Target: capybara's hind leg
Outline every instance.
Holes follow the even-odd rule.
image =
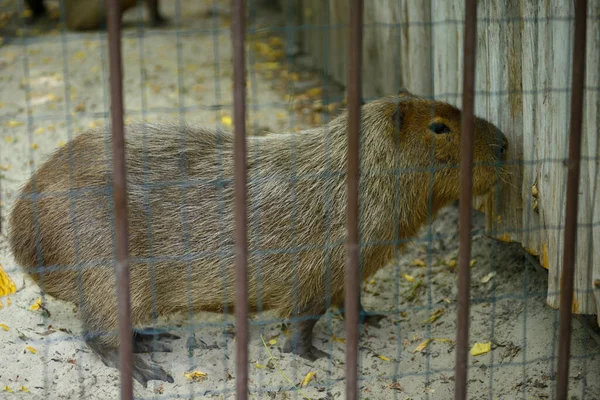
[[[139,383],[145,387],[147,387],[148,381],[154,380],[165,381],[171,383],[175,382],[171,375],[166,372],[161,366],[153,362],[147,362],[138,354],[133,354],[132,375]],[[105,345],[100,341],[96,339],[88,339],[86,342],[102,360],[106,366],[118,369],[120,364],[119,361],[119,353],[118,348],[110,347]]]
[[[113,304],[104,304],[100,307],[96,307],[99,303],[85,303],[81,309],[86,342],[102,360],[106,366],[112,367],[118,369],[120,364],[119,352],[118,321],[115,315],[111,314],[108,310],[116,310],[116,299]],[[147,382],[151,380],[158,380],[173,383],[173,378],[158,364],[144,360],[140,354],[133,354],[132,375],[142,386],[147,387]],[[133,341],[134,352],[141,349],[136,348],[136,340]],[[136,326],[138,321],[132,320],[133,325]],[[150,351],[153,345],[150,342]]]
[[[293,323],[292,335],[291,336],[284,345],[283,352],[296,354],[310,361],[314,361],[320,358],[329,357],[329,354],[316,348],[316,347],[312,345],[313,331],[314,326],[318,321],[321,315],[323,315],[326,310],[325,304],[322,306],[309,308],[311,312],[304,311],[306,312],[301,313],[301,320]]]

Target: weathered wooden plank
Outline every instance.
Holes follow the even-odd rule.
[[[489,233],[502,240],[519,242],[531,253],[540,257],[540,263],[549,270],[548,304],[557,308],[561,267],[566,185],[566,171],[563,161],[567,156],[573,24],[573,4],[560,0],[537,1],[498,0],[480,2],[478,8],[478,33],[476,91],[476,113],[494,122],[506,133],[510,140],[509,163],[513,177],[495,193],[475,202],[476,207],[487,213]],[[388,94],[397,86],[404,86],[418,94],[434,96],[460,106],[460,92],[462,85],[462,46],[464,1],[459,0],[373,0],[365,7],[364,94],[368,97]],[[593,248],[600,249],[600,142],[598,138],[600,123],[599,97],[600,77],[600,2],[589,2],[587,68],[583,136],[583,155],[577,255],[573,309],[576,313],[599,314],[600,288],[594,289],[593,282],[600,279],[600,253]],[[328,7],[328,19],[320,22],[331,27],[317,35],[308,31],[303,34],[303,50],[312,55],[315,67],[322,67],[326,58],[331,78],[343,83],[347,72],[346,29],[348,6],[345,0],[304,0],[299,7],[311,7],[311,17],[304,14],[303,21],[311,23]]]

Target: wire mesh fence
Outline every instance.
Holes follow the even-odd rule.
[[[556,2],[543,7],[534,2],[454,2],[267,0],[144,2],[107,2],[4,1],[2,9],[0,124],[3,138],[0,157],[2,295],[0,314],[2,394],[57,398],[363,398],[581,398],[600,398],[600,340],[594,309],[600,285],[600,268],[592,246],[598,242],[598,87],[599,5],[592,1]]]

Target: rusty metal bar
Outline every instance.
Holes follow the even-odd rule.
[[[121,396],[123,400],[133,399],[132,365],[133,361],[132,343],[133,335],[130,313],[130,286],[128,256],[128,226],[126,196],[126,176],[123,108],[121,42],[121,21],[119,0],[106,0],[106,7],[109,55],[109,74],[111,102],[111,117],[113,168],[113,195],[115,219],[117,289],[119,313],[119,343],[121,382]]]
[[[236,399],[246,400],[248,392],[248,306],[247,263],[247,243],[246,186],[247,182],[246,169],[246,127],[245,123],[246,111],[246,80],[244,40],[245,36],[245,17],[246,5],[245,0],[233,0],[233,19],[232,23],[233,45],[233,61],[234,83],[233,93],[234,101],[234,119],[235,141],[234,145],[235,201],[235,252],[236,274],[236,302],[235,306],[236,326]]]
[[[345,318],[346,340],[346,398],[350,400],[357,400],[358,358],[359,285],[359,234],[358,230],[359,206],[358,200],[359,192],[359,142],[360,120],[362,50],[363,38],[363,0],[354,0],[350,3],[349,46],[348,104],[348,143],[347,166],[347,190],[348,194],[347,213],[347,248],[348,260],[345,287]]]
[[[460,242],[459,249],[458,304],[455,386],[455,399],[462,400],[467,398],[468,353],[469,321],[469,297],[472,214],[472,191],[474,111],[477,22],[477,0],[467,0],[465,6],[464,55],[463,87],[460,160],[460,219],[459,234]]]
[[[557,376],[557,399],[567,399],[568,389],[571,333],[573,291],[577,228],[578,200],[580,169],[582,119],[583,110],[583,93],[585,77],[585,65],[587,17],[587,0],[575,0],[575,15],[571,101],[569,139],[569,155],[567,177],[566,213],[565,220],[563,266],[561,274],[559,320],[559,342]]]

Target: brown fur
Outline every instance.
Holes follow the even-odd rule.
[[[132,316],[134,328],[150,325],[154,311],[159,315],[196,310],[222,312],[225,307],[232,312],[235,300],[234,235],[233,135],[208,129],[166,124],[126,126],[126,145]],[[249,306],[252,311],[274,309],[283,317],[291,316],[296,306],[301,314],[322,314],[326,309],[326,295],[331,293],[333,305],[343,303],[346,256],[346,183],[347,117],[345,112],[323,127],[292,134],[276,134],[248,138],[248,190]],[[15,258],[46,292],[59,299],[78,303],[86,331],[117,332],[112,204],[110,142],[104,129],[82,133],[43,164],[23,189],[11,215],[10,241]],[[450,105],[404,94],[370,102],[362,107],[362,126],[360,199],[363,279],[373,274],[392,260],[396,242],[413,236],[428,220],[429,215],[459,198],[459,171],[460,111]],[[480,195],[491,189],[498,179],[496,149],[506,146],[506,138],[490,123],[477,118],[474,139],[474,161],[487,164],[474,166],[474,195]],[[435,135],[428,127],[435,120],[443,120],[453,132]],[[117,348],[117,335],[103,335],[99,341],[108,348]],[[432,176],[430,168],[441,168]]]

